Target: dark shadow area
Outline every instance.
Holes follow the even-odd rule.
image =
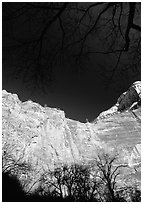
[[[33,195],[26,195],[22,188],[22,187],[19,182],[16,178],[16,177],[9,176],[9,174],[7,173],[2,173],[2,202],[69,202],[73,200],[74,199],[70,198],[63,199],[59,197],[45,196],[40,196],[35,194]]]
[[[25,201],[26,197],[25,193],[24,193],[20,184],[18,180],[14,177],[11,177],[7,174],[9,173],[2,173],[2,201],[5,202],[12,202]]]
[[[26,194],[17,178],[14,176],[9,176],[9,173],[2,173],[2,202],[104,202],[141,202],[141,191],[135,186],[126,186],[120,187],[117,191],[116,185],[117,183],[116,178],[119,173],[119,169],[123,166],[120,165],[114,169],[112,164],[116,157],[111,158],[104,154],[104,160],[100,158],[97,162],[98,173],[102,174],[101,175],[102,180],[97,179],[97,173],[91,180],[90,175],[89,167],[82,166],[78,165],[66,166],[56,169],[48,174],[52,179],[52,186],[51,186],[48,186],[48,180],[43,181],[47,186],[47,188],[42,187],[42,185],[36,190],[34,194],[30,195]],[[62,188],[64,183],[64,188]],[[52,187],[54,188],[52,192]]]
[[[49,197],[45,196],[33,195],[26,195],[22,188],[22,187],[19,182],[16,178],[16,177],[9,176],[8,173],[2,173],[2,202],[34,202],[43,202],[47,201],[49,202],[60,201],[64,201],[58,197],[58,198]],[[63,200],[66,201],[68,200]]]

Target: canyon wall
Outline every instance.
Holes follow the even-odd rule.
[[[2,142],[3,164],[3,172],[15,173],[20,182],[25,184],[25,191],[29,191],[34,192],[38,187],[41,177],[47,170],[52,171],[61,165],[82,164],[94,163],[100,150],[104,151],[107,153],[117,152],[118,156],[117,165],[126,165],[126,169],[122,174],[121,178],[127,178],[123,182],[131,181],[133,178],[140,186],[141,160],[141,121],[141,108],[139,107],[133,110],[127,110],[106,116],[93,122],[81,123],[81,122],[66,118],[64,112],[55,108],[43,107],[37,103],[31,101],[21,102],[16,94],[9,93],[5,90],[3,90],[2,95]]]

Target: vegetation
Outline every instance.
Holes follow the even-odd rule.
[[[11,68],[10,75],[16,78],[22,78],[24,83],[32,86],[38,87],[43,90],[47,88],[54,79],[55,69],[57,65],[62,67],[66,66],[65,63],[71,64],[75,72],[79,73],[80,70],[89,69],[92,65],[99,76],[102,76],[104,81],[119,80],[117,76],[122,76],[122,80],[128,80],[129,76],[133,75],[136,81],[140,76],[141,68],[140,70],[141,32],[140,20],[141,12],[141,2],[55,2],[3,2],[2,8],[3,10],[3,63],[9,63]],[[96,62],[96,67],[94,62]]]
[[[3,172],[3,201],[74,201],[78,202],[82,201],[109,202],[119,202],[123,201],[140,202],[141,200],[141,192],[134,183],[132,186],[119,186],[118,182],[120,179],[121,170],[127,167],[124,165],[116,165],[117,156],[112,156],[106,153],[101,153],[98,157],[95,162],[89,165],[80,165],[74,164],[70,166],[62,166],[57,168],[53,171],[44,172],[40,179],[40,184],[38,188],[34,194],[28,194],[24,193],[22,185],[18,181],[15,176],[11,177],[8,176],[8,172]],[[8,195],[12,190],[12,194],[10,196],[6,196]]]

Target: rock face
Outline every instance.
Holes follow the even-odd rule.
[[[134,109],[138,107],[140,107],[141,103],[141,82],[139,81],[137,81],[133,83],[127,91],[120,95],[120,96],[117,100],[116,104],[106,111],[105,111],[100,114],[99,115],[96,120],[99,120],[103,118],[107,118],[107,116],[110,116],[116,113],[119,113],[126,110],[130,110]]]
[[[118,111],[114,114],[109,114],[102,118],[99,117],[97,121],[92,123],[89,122],[83,123],[66,118],[64,112],[55,108],[43,107],[40,105],[31,101],[21,102],[16,94],[11,94],[4,90],[3,90],[2,95],[3,99],[2,104],[2,114],[3,118],[2,131],[3,170],[5,172],[15,173],[15,165],[17,168],[17,176],[20,181],[25,184],[24,190],[27,192],[34,192],[38,187],[40,180],[42,174],[48,169],[51,171],[60,165],[77,163],[80,164],[91,162],[97,157],[99,149],[110,150],[115,149],[119,156],[119,163],[127,165],[128,170],[125,174],[134,177],[140,184],[140,157],[141,145],[140,147],[141,139],[141,108],[139,107],[133,110],[127,110],[120,112]]]

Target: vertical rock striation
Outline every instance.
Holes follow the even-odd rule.
[[[95,122],[91,123],[89,122],[83,123],[66,118],[64,112],[55,108],[43,107],[37,103],[31,101],[21,102],[16,94],[11,94],[4,90],[3,90],[2,95],[3,99],[2,104],[2,142],[3,164],[3,172],[9,172],[16,175],[21,182],[25,184],[23,189],[27,192],[34,192],[38,187],[42,175],[47,171],[52,171],[57,167],[66,164],[70,165],[74,163],[81,164],[85,163],[87,164],[93,162],[98,155],[99,148],[108,151],[113,149],[119,154],[119,158],[118,162],[121,164],[126,164],[130,171],[124,172],[125,175],[131,173],[140,183],[140,181],[136,175],[140,173],[141,127],[141,122],[140,93],[139,82],[132,84],[136,94],[131,93],[132,89],[126,92],[120,101],[118,100],[116,105],[105,112],[101,113]],[[118,108],[122,102],[124,107],[121,112]],[[131,95],[135,96],[132,101]]]

